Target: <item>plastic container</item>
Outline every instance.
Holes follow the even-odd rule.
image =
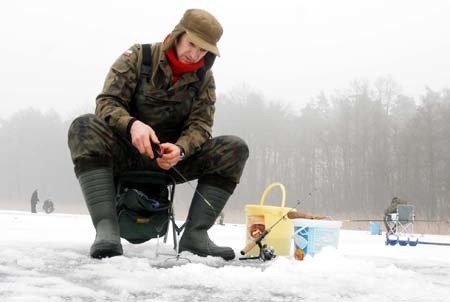
[[[261,197],[259,205],[245,205],[246,221],[246,238],[247,242],[256,240],[262,232],[269,228],[273,227],[263,240],[261,243],[274,248],[275,255],[284,256],[289,256],[291,248],[293,222],[285,216],[290,209],[285,207],[285,201],[286,197],[285,188],[281,183],[275,182],[267,186]],[[275,187],[280,187],[282,194],[281,207],[275,206],[268,206],[264,205],[265,199],[270,190]],[[258,246],[254,246],[246,255],[252,256],[259,256],[259,250]]]
[[[322,220],[298,219],[294,219],[294,232],[293,236],[294,242],[294,257],[298,260],[303,260],[306,254],[312,255],[313,256],[319,252],[323,247],[328,246],[338,247],[340,229],[342,225],[342,221]]]
[[[372,235],[381,235],[381,228],[379,223],[375,223],[371,222],[369,223],[370,233]]]

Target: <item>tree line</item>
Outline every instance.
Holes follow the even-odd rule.
[[[274,180],[284,184],[287,190],[288,205],[295,206],[299,204],[301,208],[343,219],[371,218],[380,219],[393,197],[399,197],[415,205],[417,219],[427,220],[448,219],[450,212],[450,154],[450,90],[434,91],[427,87],[419,101],[401,94],[396,83],[391,78],[381,78],[372,83],[365,81],[356,81],[345,91],[328,96],[322,93],[311,101],[298,115],[292,113],[292,109],[265,101],[260,95],[253,93],[241,93],[222,96],[218,106],[215,133],[238,133],[249,143],[250,157],[241,183],[239,187],[237,204],[257,203],[264,188]],[[273,192],[271,198],[273,206],[280,203],[280,192]]]
[[[400,93],[395,82],[390,79],[379,79],[373,83],[365,81],[354,81],[347,90],[331,95],[321,94],[313,99],[297,114],[289,107],[267,100],[261,95],[245,89],[236,89],[226,94],[218,96],[214,129],[214,135],[235,134],[247,141],[250,151],[250,156],[240,184],[227,207],[230,216],[242,222],[244,205],[258,203],[262,192],[271,182],[278,181],[285,185],[287,192],[287,206],[299,206],[304,210],[321,213],[342,219],[375,217],[381,218],[384,210],[394,196],[407,200],[416,206],[416,216],[422,219],[448,219],[450,211],[450,115],[450,90],[434,91],[427,87],[419,101]],[[37,188],[55,200],[55,206],[58,211],[58,203],[84,206],[67,147],[67,130],[72,120],[62,120],[58,113],[29,109],[19,111],[9,118],[0,121],[0,200],[11,203],[28,203],[32,191]],[[280,205],[281,193],[273,191],[268,194],[267,204]],[[192,192],[191,188],[182,187],[177,195],[188,199],[181,208],[187,208]]]

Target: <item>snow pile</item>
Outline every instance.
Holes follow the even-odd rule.
[[[450,247],[441,246],[419,245],[415,247],[385,246],[383,236],[370,235],[368,231],[340,231],[339,249],[327,248],[314,257],[307,256],[304,261],[298,261],[291,257],[279,257],[267,263],[256,263],[236,260],[230,263],[210,257],[202,258],[186,253],[181,255],[191,260],[190,264],[171,266],[174,262],[170,255],[156,255],[157,245],[156,239],[140,245],[133,245],[123,241],[125,256],[101,260],[95,260],[88,257],[88,251],[95,234],[89,216],[84,215],[48,214],[5,211],[0,211],[0,301],[234,301],[405,301],[449,301],[450,291]],[[232,246],[237,252],[244,246],[245,226],[228,224],[224,226],[214,226],[209,235],[218,243]],[[161,253],[173,253],[170,237],[166,245],[161,241],[157,250]],[[450,236],[437,236],[425,235],[428,240],[450,242]]]

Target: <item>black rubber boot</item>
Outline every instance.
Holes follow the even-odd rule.
[[[96,230],[96,237],[94,242],[91,247],[90,252],[91,257],[100,259],[102,258],[122,255],[123,251],[120,239],[120,233],[116,211],[115,196],[115,190],[112,170],[108,168],[102,168],[93,170],[80,174],[78,178],[93,224]]]
[[[179,252],[188,251],[194,254],[205,257],[208,256],[221,257],[225,260],[231,260],[235,258],[235,254],[232,248],[228,247],[222,247],[218,246],[211,241],[207,232],[214,224],[229,198],[231,194],[219,188],[210,185],[198,184],[197,191],[201,194],[195,193],[190,207],[185,229],[181,238],[179,245]],[[204,200],[205,198],[211,205],[210,207]]]

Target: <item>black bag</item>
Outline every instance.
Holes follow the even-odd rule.
[[[165,191],[150,195],[134,188],[126,188],[119,196],[118,200],[117,211],[120,229],[120,236],[131,243],[136,244],[142,243],[151,239],[163,236],[166,234],[169,222],[169,208],[170,204],[166,194],[168,188],[164,188]]]

